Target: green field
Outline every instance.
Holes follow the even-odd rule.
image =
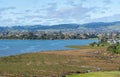
[[[68,77],[120,77],[120,71],[113,71],[115,72],[111,71],[113,72],[94,72],[83,74],[75,75],[65,76]]]

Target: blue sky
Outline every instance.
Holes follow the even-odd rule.
[[[92,22],[107,22],[120,21],[120,0],[0,0],[0,26],[6,26],[23,25],[32,25],[36,24],[47,25],[61,24],[74,23],[80,24]]]

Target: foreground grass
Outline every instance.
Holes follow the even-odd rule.
[[[82,70],[80,71],[84,71],[85,69],[79,67],[78,65],[81,64],[86,64],[85,61],[81,61],[77,62],[77,64],[76,66],[76,62],[73,61],[76,59],[77,59],[77,57],[64,55],[47,54],[41,53],[29,53],[31,54],[26,54],[14,56],[0,58],[0,75],[10,76],[21,77],[31,77],[35,76],[42,77],[51,77],[53,76],[58,77],[59,75],[61,76],[65,73],[69,72],[70,71],[76,71],[80,69]]]
[[[108,55],[109,56],[99,54],[95,51],[97,51],[97,49],[93,49],[88,47],[86,48],[84,47],[83,49],[79,50],[60,51],[49,52],[33,53],[19,55],[6,57],[1,57],[0,60],[0,76],[17,77],[60,77],[64,75],[72,74],[74,73],[85,72],[89,70],[92,72],[93,71],[104,71],[119,70],[120,68],[120,57],[118,56],[112,57]]]
[[[115,72],[111,71],[113,72],[94,72],[83,74],[75,75],[65,76],[68,77],[120,77],[120,72],[118,71],[113,71]]]

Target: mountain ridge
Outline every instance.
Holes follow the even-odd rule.
[[[83,30],[84,27],[84,29],[99,30],[108,30],[106,29],[110,30],[114,30],[113,31],[115,30],[111,28],[115,28],[113,27],[117,28],[118,31],[120,27],[120,21],[115,21],[117,22],[94,22],[82,24],[65,24],[51,25],[52,26],[46,25],[47,26],[43,25],[33,25],[25,26],[21,25],[23,26],[19,26],[5,27],[0,27],[0,31],[9,31],[13,30],[22,31],[23,30],[30,31],[45,30],[50,30],[48,29],[56,30],[71,29],[76,29]]]

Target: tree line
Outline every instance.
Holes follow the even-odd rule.
[[[14,34],[8,33],[0,36],[0,39],[52,39],[50,40],[59,39],[85,39],[94,38],[98,38],[98,36],[94,34],[84,34],[86,33],[82,34],[75,33],[77,34],[72,34],[68,33],[70,34],[65,34],[61,32],[55,33],[45,33],[37,34],[33,32],[28,32],[26,33],[18,33]]]

